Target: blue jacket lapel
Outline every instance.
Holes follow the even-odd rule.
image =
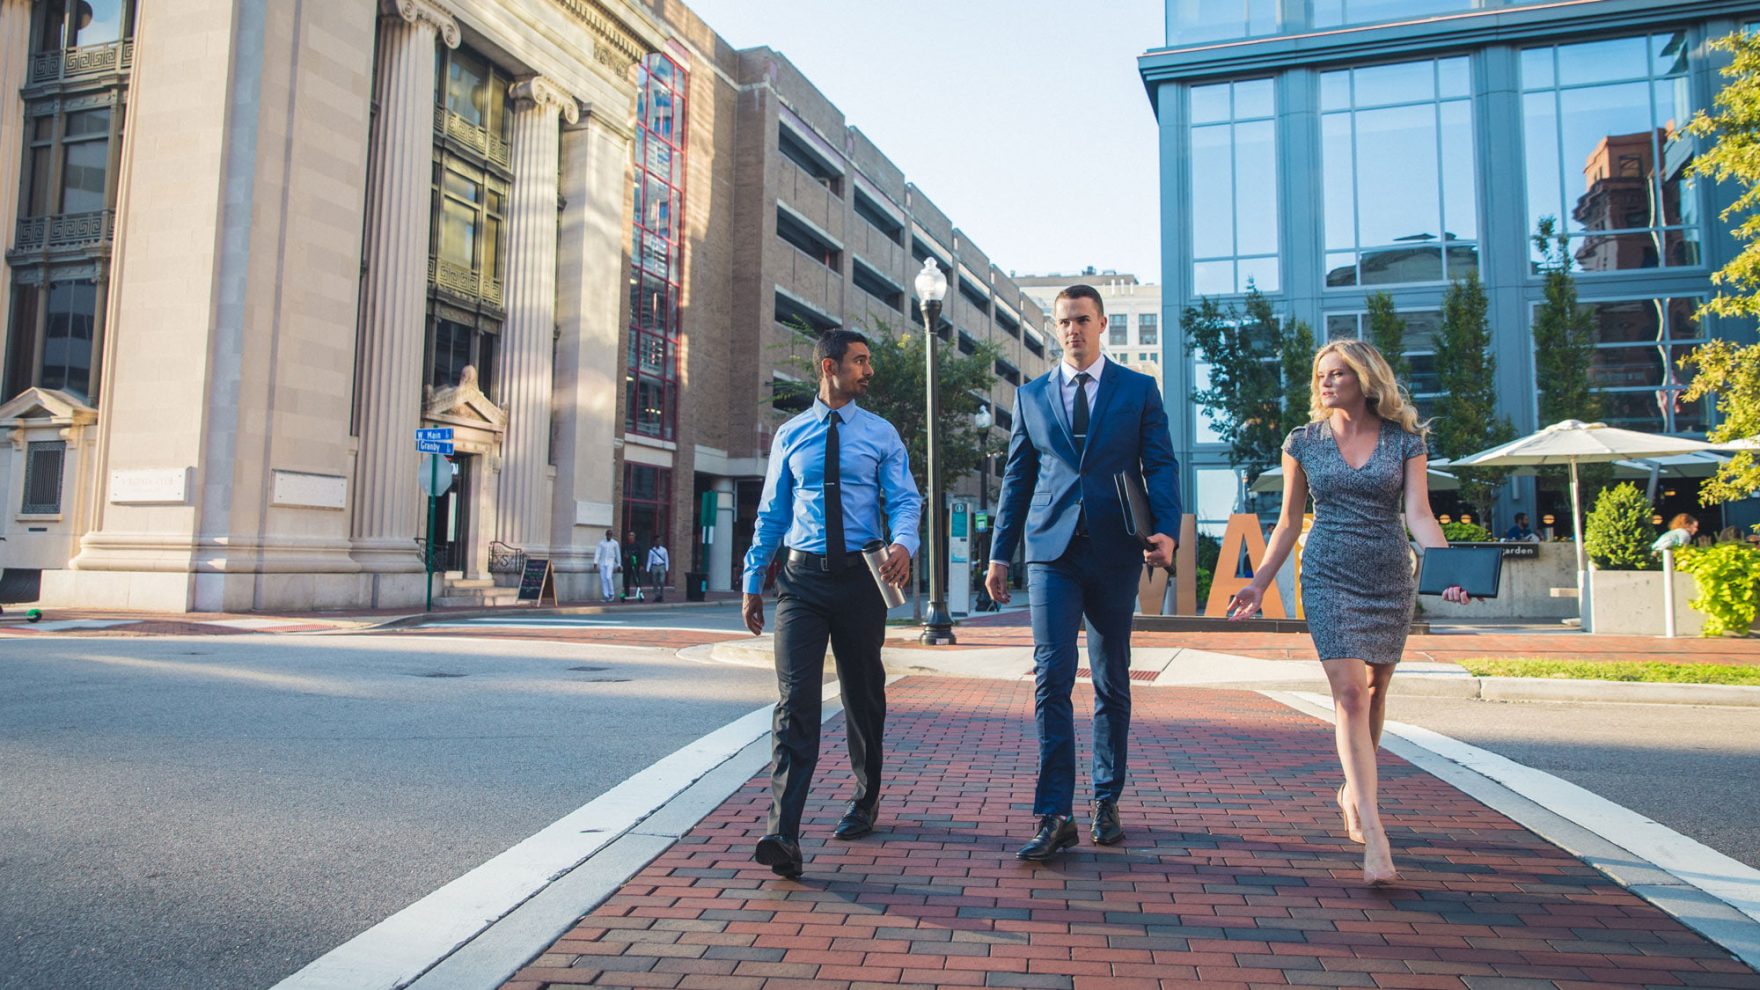
[[[1052,421],[1056,423],[1063,442],[1062,447],[1066,457],[1073,464],[1077,462],[1073,438],[1067,415],[1062,402],[1061,389],[1062,385],[1059,370],[1055,368],[1038,380],[1041,400],[1048,406]]]
[[[1088,435],[1091,441],[1102,434],[1101,427],[1104,417],[1112,404],[1113,395],[1120,390],[1123,383],[1118,366],[1109,360],[1098,381],[1094,406],[1090,412]],[[1084,447],[1083,455],[1085,460],[1086,447]]]

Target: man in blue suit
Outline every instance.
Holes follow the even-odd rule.
[[[1061,291],[1054,301],[1054,315],[1064,352],[1057,368],[1019,388],[986,581],[987,592],[999,602],[1008,603],[1007,565],[1024,538],[1036,664],[1036,720],[1040,747],[1039,770],[1033,809],[1040,821],[1034,838],[1016,854],[1023,859],[1044,862],[1079,840],[1072,816],[1075,775],[1075,728],[1071,698],[1078,662],[1076,634],[1085,619],[1094,687],[1092,839],[1105,846],[1124,838],[1117,807],[1125,779],[1130,711],[1129,660],[1132,619],[1142,567],[1170,565],[1180,516],[1177,469],[1161,394],[1152,378],[1107,360],[1099,347],[1106,320],[1098,291],[1080,283]],[[1129,530],[1114,478],[1123,471],[1141,476],[1154,518],[1146,548]]]

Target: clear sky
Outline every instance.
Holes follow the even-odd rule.
[[[1159,0],[1125,0],[1089,6],[1051,0],[685,0],[700,17],[736,48],[767,46],[784,54],[1002,269],[1020,274],[1077,271],[1086,266],[1135,273],[1144,281],[1160,282],[1157,124],[1136,70],[1136,56],[1163,41],[1164,4]]]

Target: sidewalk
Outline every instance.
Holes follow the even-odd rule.
[[[713,990],[959,986],[1101,988],[1344,986],[1476,990],[1642,986],[1760,988],[1760,975],[1582,862],[1447,784],[1388,753],[1382,761],[1382,805],[1404,882],[1388,889],[1360,883],[1360,848],[1345,840],[1332,797],[1339,779],[1330,726],[1251,692],[1151,687],[1135,691],[1130,783],[1121,806],[1128,836],[1120,847],[1082,845],[1047,866],[1022,863],[1012,853],[1029,835],[1034,756],[1031,682],[912,676],[889,688],[888,775],[878,832],[848,845],[827,840],[850,788],[839,716],[826,725],[821,771],[804,823],[805,877],[783,881],[749,859],[768,805],[767,776],[757,775],[505,984],[505,990],[599,986],[709,988]],[[1076,689],[1078,720],[1092,707],[1091,688]]]

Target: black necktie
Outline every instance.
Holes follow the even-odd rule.
[[[844,518],[841,495],[840,442],[839,434],[840,414],[834,410],[829,413],[825,458],[823,491],[826,531],[826,560],[831,569],[838,570],[843,566],[845,551]]]
[[[1081,455],[1085,447],[1085,442],[1088,430],[1090,411],[1086,388],[1086,384],[1091,380],[1091,376],[1084,372],[1078,374],[1073,378],[1076,385],[1072,419],[1072,432],[1077,453]]]

